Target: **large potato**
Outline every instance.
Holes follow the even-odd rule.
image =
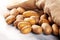
[[[36,16],[39,17],[38,13],[34,11],[30,11],[32,10],[28,11],[25,11],[23,14],[24,17]]]

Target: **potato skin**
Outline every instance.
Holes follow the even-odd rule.
[[[33,16],[29,17],[32,18],[36,20],[36,24],[38,24],[39,20],[39,17]]]
[[[40,16],[40,19],[47,19],[47,16],[44,14]]]
[[[52,25],[53,21],[51,17],[50,17],[48,17],[49,24],[50,22]]]
[[[29,22],[21,21],[23,22],[19,22],[18,25],[18,29],[20,30],[25,26],[29,26],[30,28],[31,24]]]
[[[32,10],[28,11],[25,11],[23,14],[24,17],[36,16],[40,17],[39,16],[38,13],[34,11],[30,11]]]
[[[6,20],[7,24],[10,24],[15,21],[15,16],[11,15],[7,17]]]
[[[59,34],[59,30],[57,25],[55,24],[52,25],[53,33],[54,35],[58,35]]]
[[[17,15],[16,17],[16,21],[13,23],[15,27],[17,27],[19,22],[23,21],[24,17],[23,19],[23,15]]]
[[[21,15],[24,11],[25,13],[25,9],[21,8],[23,7],[18,7],[17,10]]]
[[[46,19],[42,19],[40,20],[39,21],[40,26],[42,23],[48,23],[49,25],[49,21]]]
[[[31,25],[36,24],[36,20],[32,18],[25,18],[24,21],[29,22]]]
[[[42,27],[41,27],[37,25],[32,25],[32,31],[37,34],[41,34],[43,31],[42,32]]]
[[[21,29],[21,33],[26,34],[30,33],[31,31],[31,26],[27,26],[29,25],[25,26]]]
[[[16,8],[14,8],[10,11],[10,15],[12,15],[17,16],[19,13]]]
[[[52,28],[48,23],[44,23],[40,26],[43,28],[44,32],[44,33],[48,35],[52,33]]]

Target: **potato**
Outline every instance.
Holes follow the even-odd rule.
[[[44,32],[44,33],[48,35],[52,33],[52,28],[48,23],[44,23],[40,26],[43,28]]]
[[[18,23],[22,21],[23,21],[24,17],[23,19],[23,15],[17,15],[16,19],[17,20],[13,23],[16,28],[18,24]]]
[[[18,7],[17,9],[19,12],[19,13],[23,14],[21,13],[25,12],[25,9],[21,8],[23,7]]]
[[[19,13],[16,8],[14,8],[10,11],[10,15],[12,15],[17,16]]]
[[[15,17],[17,18],[15,19],[19,21],[24,19],[23,15],[18,15]]]
[[[46,19],[42,19],[40,20],[39,21],[40,26],[42,23],[48,23],[49,25],[49,21]]]
[[[23,22],[19,22],[18,24],[18,28],[20,31],[23,27],[28,26],[30,27],[32,25],[28,22],[22,21]]]
[[[15,21],[15,16],[11,15],[7,17],[6,20],[7,24],[10,24]]]
[[[36,20],[32,18],[25,18],[24,21],[29,22],[31,25],[36,24]]]
[[[48,17],[48,21],[51,23],[53,23],[53,21],[51,17]]]
[[[27,25],[28,26],[24,26],[21,30],[21,33],[26,34],[30,33],[31,31],[31,27]]]
[[[44,13],[43,15],[41,15],[40,19],[47,19],[47,17]]]
[[[29,17],[32,18],[36,20],[36,23],[40,22],[39,21],[39,17],[33,16]]]
[[[5,13],[4,16],[5,20],[10,14],[9,13]]]
[[[32,31],[37,34],[41,34],[43,31],[42,32],[42,27],[41,27],[38,25],[32,25]]]
[[[40,17],[39,16],[38,13],[34,11],[30,11],[32,10],[28,11],[25,11],[23,14],[24,17],[36,16]]]
[[[54,35],[58,35],[59,34],[59,30],[57,25],[55,24],[52,25],[53,33]]]

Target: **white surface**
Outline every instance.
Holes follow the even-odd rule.
[[[7,25],[3,16],[3,14],[8,11],[7,10],[5,6],[7,5],[8,3],[10,3],[12,0],[0,0],[0,40],[49,40],[49,38],[53,40],[54,39],[57,40],[57,39],[55,39],[55,37],[50,35],[47,36],[45,36],[42,34],[41,35],[36,35],[31,33],[30,34],[21,34],[20,31],[16,29],[16,28],[10,25]],[[50,37],[48,38],[48,37]]]

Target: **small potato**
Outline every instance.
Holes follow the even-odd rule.
[[[37,25],[32,25],[32,31],[37,34],[41,34],[43,31],[42,32],[42,27],[41,27]]]
[[[28,26],[30,27],[32,25],[28,22],[22,21],[23,22],[19,22],[18,24],[18,28],[20,31],[23,27]]]
[[[30,33],[31,31],[31,27],[27,25],[28,26],[24,26],[21,30],[21,33],[26,34]]]
[[[53,23],[52,18],[50,17],[48,17],[48,21],[51,23]]]
[[[19,13],[16,8],[14,8],[10,11],[10,15],[12,15],[17,16]]]
[[[23,21],[24,17],[23,19],[23,15],[17,15],[16,19],[17,20],[13,23],[16,28],[18,24],[18,23],[22,21]]]
[[[6,20],[7,24],[10,24],[15,21],[15,16],[11,15],[7,17]]]
[[[42,23],[48,23],[49,25],[49,21],[46,19],[41,19],[39,22],[40,26]]]
[[[52,28],[48,23],[44,23],[40,26],[43,28],[44,32],[44,33],[48,35],[52,33]]]
[[[21,8],[23,7],[18,7],[17,9],[19,12],[19,13],[23,14],[21,13],[25,12],[25,9]]]
[[[44,14],[42,15],[41,15],[40,19],[47,19],[46,15]]]
[[[55,24],[52,25],[53,33],[54,35],[58,35],[59,34],[59,30],[57,25]]]
[[[60,34],[60,27],[59,29],[59,36]]]
[[[26,21],[30,23],[32,24],[30,25],[36,24],[36,20],[32,18],[25,18],[24,21]]]
[[[24,17],[36,16],[40,17],[39,16],[38,13],[34,11],[30,11],[32,10],[28,11],[25,11],[23,14]]]
[[[24,21],[22,20],[19,21],[17,20],[13,23],[15,27],[18,27],[18,23]]]
[[[10,14],[9,13],[5,13],[4,16],[5,20]]]
[[[36,23],[40,22],[39,21],[39,17],[33,16],[29,17],[32,18],[36,20]]]
[[[17,18],[15,19],[19,21],[24,19],[23,15],[18,15],[15,17]]]

